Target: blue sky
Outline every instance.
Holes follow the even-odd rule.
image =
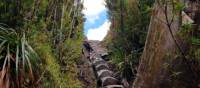
[[[107,15],[107,11],[105,10],[98,14],[99,18],[95,19],[94,22],[92,22],[88,20],[86,20],[86,22],[84,24],[84,30],[85,34],[87,34],[89,29],[94,29],[100,27],[102,25],[103,25],[104,22],[108,19]],[[87,18],[87,16],[84,18],[88,19],[92,18],[88,16]]]
[[[103,39],[106,35],[109,30],[109,28],[111,24],[109,20],[108,19],[107,8],[105,6],[105,1],[103,0],[84,0],[84,4],[83,2],[84,7],[83,14],[85,15],[86,21],[84,24],[84,33],[90,41],[91,40],[101,40],[99,41],[103,40]]]

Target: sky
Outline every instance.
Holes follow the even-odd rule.
[[[102,41],[107,34],[108,31],[111,24],[111,23],[108,18],[107,9],[105,6],[105,1],[103,0],[84,0],[83,4],[84,6],[84,7],[83,11],[82,11],[85,16],[86,20],[84,24],[84,33],[90,41],[91,40],[97,40]]]

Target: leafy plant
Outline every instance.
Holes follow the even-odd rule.
[[[1,69],[0,74],[1,72],[0,81],[0,87],[3,88],[14,87],[16,86],[21,88],[27,86],[25,87],[36,85],[34,84],[37,80],[36,75],[37,74],[36,70],[39,63],[39,59],[37,55],[30,45],[27,43],[24,32],[22,35],[21,35],[14,30],[15,29],[4,27],[5,26],[0,26],[0,57],[1,55],[0,61],[1,65],[0,67]]]
[[[175,0],[174,0],[175,8],[176,13],[177,12],[181,11],[185,8],[185,4],[180,2],[178,2]]]
[[[200,38],[196,37],[194,37],[191,39],[192,43],[192,44],[196,45],[200,45]]]
[[[83,37],[83,33],[82,28],[83,30],[82,14],[80,14],[82,9],[81,2],[76,7],[73,3],[76,1],[72,0],[19,0],[21,1],[15,0],[1,0],[0,7],[0,23],[6,24],[10,27],[15,29],[11,30],[8,28],[1,26],[1,30],[4,29],[7,31],[1,31],[0,35],[1,39],[0,44],[2,44],[2,51],[0,55],[1,60],[3,65],[7,51],[8,46],[9,48],[10,56],[15,59],[11,59],[12,65],[14,70],[17,68],[18,70],[19,78],[23,77],[23,81],[27,85],[34,85],[33,81],[36,81],[34,76],[34,80],[27,75],[37,73],[39,73],[38,68],[41,70],[45,70],[35,77],[40,77],[36,84],[43,88],[43,87],[47,88],[52,87],[62,87],[67,88],[65,87],[72,88],[68,85],[73,85],[80,84],[74,73],[77,69],[75,65],[75,61],[80,57],[81,51],[81,44]],[[30,49],[30,44],[39,56],[42,63],[38,65],[39,64],[37,60],[33,58],[38,58]],[[20,85],[19,87],[23,87],[21,85],[24,85],[24,83],[20,82],[11,85]],[[11,71],[15,74],[11,76],[17,76],[17,71]],[[68,71],[64,71],[60,68],[65,67]],[[9,79],[15,82],[18,82],[14,79]],[[34,68],[37,68],[37,72],[35,72]],[[5,41],[4,36],[8,39]],[[16,78],[18,77],[9,77],[12,78]],[[21,30],[25,28],[27,30]],[[19,62],[16,67],[16,63]],[[17,58],[17,54],[19,57]],[[24,72],[21,71],[24,70]]]
[[[198,60],[199,56],[199,51],[198,47],[200,44],[200,37],[198,35],[198,31],[195,33],[197,34],[196,36],[194,32],[196,31],[191,23],[185,23],[187,24],[183,24],[181,27],[180,32],[179,30],[178,34],[183,40],[187,40],[185,41],[192,46],[193,46],[195,47],[191,47],[189,52],[190,52],[189,56],[192,58],[197,58]]]

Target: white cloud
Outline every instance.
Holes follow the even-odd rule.
[[[83,4],[84,6],[84,8],[83,13],[87,16],[96,15],[105,10],[106,10],[105,3],[105,1],[103,0],[84,0]]]
[[[83,0],[84,2],[83,1],[84,8],[82,12],[85,16],[87,21],[88,21],[87,25],[95,25],[95,21],[98,19],[103,19],[101,18],[100,17],[100,13],[107,10],[107,8],[105,6],[105,0]],[[112,23],[108,20],[106,20],[103,25],[99,25],[100,27],[93,29],[85,29],[89,31],[87,33],[86,35],[89,40],[100,40],[100,41],[104,39],[105,35],[106,36],[111,24]]]
[[[88,32],[87,36],[88,40],[98,40],[102,41],[107,34],[108,31],[111,24],[111,22],[107,20],[108,21],[105,21],[103,25],[95,29],[89,29]]]

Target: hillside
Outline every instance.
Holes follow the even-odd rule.
[[[84,1],[83,0],[0,0],[0,88],[200,88],[200,0],[104,0],[99,1],[91,0]],[[98,39],[102,38],[106,35],[103,41],[99,41]],[[97,39],[97,40],[87,40],[89,39]]]

